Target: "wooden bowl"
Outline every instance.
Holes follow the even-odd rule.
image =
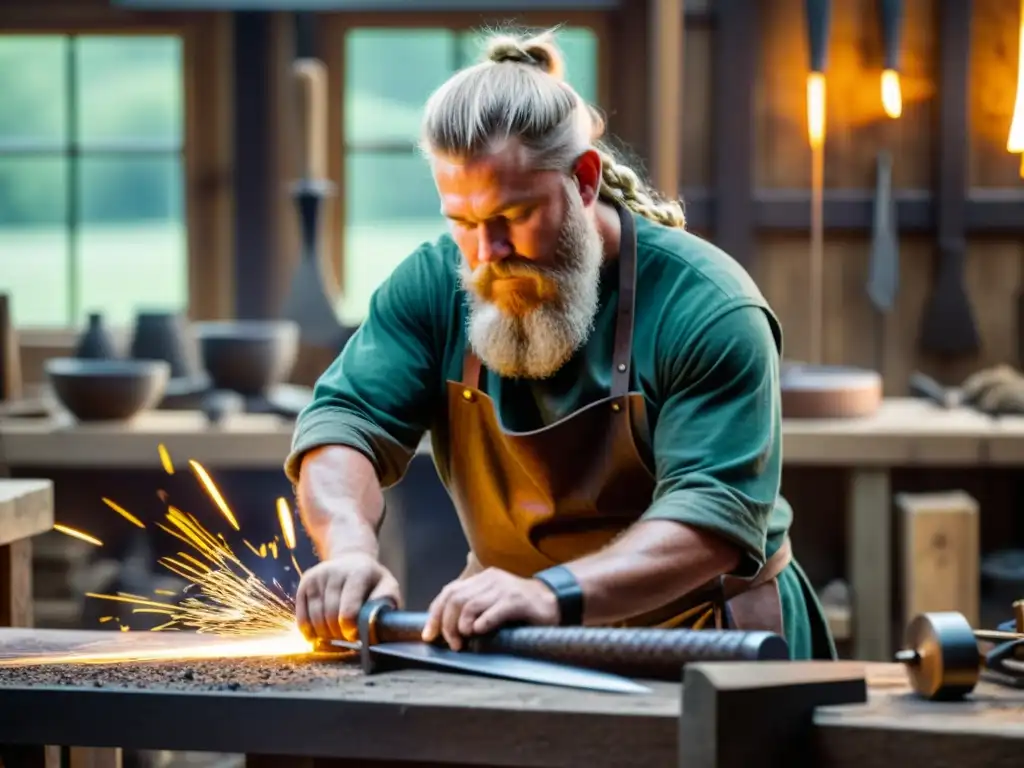
[[[272,387],[285,381],[291,373],[297,359],[299,347],[299,329],[297,323],[281,320],[239,320],[225,321],[196,322],[192,327],[199,346],[202,363],[210,379],[213,389],[231,391],[247,396],[263,395]]]
[[[857,418],[871,415],[879,409],[883,398],[883,384],[881,376],[875,371],[846,366],[820,365],[808,365],[800,363],[784,363],[781,370],[782,416],[789,419]]]
[[[148,360],[108,359],[52,358],[45,362],[45,371],[54,394],[59,402],[79,421],[117,421],[129,419],[140,412],[154,407],[162,397],[170,376],[170,365],[167,361]]]

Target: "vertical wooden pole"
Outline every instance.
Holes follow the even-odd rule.
[[[667,198],[675,199],[679,196],[682,134],[682,81],[684,30],[684,0],[650,0],[649,24],[650,60],[650,115],[652,184]]]
[[[712,109],[714,202],[712,231],[715,243],[753,273],[755,244],[754,159],[755,135],[754,102],[758,57],[758,3],[747,0],[717,0],[713,55]]]

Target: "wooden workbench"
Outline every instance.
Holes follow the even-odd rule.
[[[1024,417],[994,419],[968,409],[946,410],[922,400],[890,399],[870,418],[843,420],[785,420],[784,425],[784,460],[788,466],[837,466],[848,470],[848,577],[853,589],[853,654],[858,659],[886,661],[891,655],[893,574],[879,564],[890,563],[892,499],[890,471],[893,467],[1024,466]],[[37,467],[158,468],[157,445],[164,444],[177,463],[193,458],[212,468],[278,470],[290,448],[293,424],[271,415],[240,415],[228,417],[221,426],[210,426],[199,412],[154,412],[142,414],[127,425],[78,425],[55,419],[10,419],[0,423],[0,437],[8,463],[21,471]],[[419,451],[430,453],[426,441]]]
[[[508,768],[647,768],[704,768],[758,765],[886,766],[907,763],[934,765],[935,742],[955,758],[946,765],[975,764],[962,759],[967,748],[989,756],[987,766],[1004,765],[1007,751],[1018,761],[1024,732],[1024,691],[982,684],[968,700],[947,705],[920,701],[909,689],[903,669],[889,664],[756,662],[690,665],[684,683],[654,682],[646,694],[607,694],[420,670],[401,670],[375,675],[326,673],[301,690],[205,688],[198,680],[176,678],[173,688],[141,688],[111,680],[96,684],[97,666],[78,679],[71,673],[59,684],[33,684],[33,676],[4,676],[0,689],[0,745],[31,747],[48,743],[249,754],[253,765],[308,768],[316,758],[345,759],[344,766],[504,766]],[[821,759],[812,763],[778,762],[776,750],[789,737],[788,749],[813,747]],[[801,685],[816,677],[836,689],[800,693]],[[9,643],[7,633],[0,629],[0,648]],[[793,729],[814,729],[814,739]],[[773,722],[791,724],[773,731]],[[73,633],[95,637],[110,633]]]

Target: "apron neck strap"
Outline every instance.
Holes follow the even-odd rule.
[[[618,204],[617,208],[620,220],[619,283],[619,297],[613,351],[613,366],[610,395],[615,398],[622,397],[628,394],[629,388],[631,359],[634,324],[637,269],[637,248],[635,224],[632,214],[624,205]]]
[[[612,361],[613,365],[611,385],[611,397],[622,397],[629,393],[630,370],[634,324],[637,265],[637,249],[635,225],[631,212],[624,205],[616,204],[620,222],[619,279],[619,293]],[[479,389],[482,367],[480,359],[473,351],[467,338],[462,375],[462,385]]]

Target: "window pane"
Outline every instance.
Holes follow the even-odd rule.
[[[428,166],[422,158],[412,153],[400,154],[364,153],[349,152],[346,159],[345,289],[341,316],[348,322],[357,322],[365,317],[371,294],[399,263],[425,241],[433,241],[446,231],[446,224],[440,213],[440,202]]]
[[[89,311],[101,311],[112,324],[128,324],[138,308],[172,311],[184,310],[187,303],[186,237],[183,212],[183,172],[180,157],[152,158],[86,157],[81,162],[80,185],[82,223],[79,244],[80,279],[77,323],[81,322]]]
[[[430,93],[452,74],[455,41],[453,32],[441,29],[358,29],[349,33],[346,38],[346,53],[344,95],[345,131],[347,141],[354,146],[362,143],[415,142],[418,138],[423,106]]]
[[[183,108],[181,41],[175,37],[131,36],[88,36],[76,41],[77,63],[78,113],[75,127],[82,145],[140,143],[181,146]]]
[[[51,36],[0,35],[0,149],[7,142],[28,142],[59,146],[66,142],[65,76],[66,70],[66,38]]]
[[[566,78],[581,97],[593,104],[597,98],[597,39],[595,33],[587,27],[564,27],[556,33],[556,40],[565,57],[566,71]],[[460,34],[461,61],[460,67],[477,62],[482,56],[484,42],[487,36],[485,33],[473,31]]]
[[[66,210],[66,164],[63,158],[52,158],[0,156],[0,292],[9,292],[12,296],[14,320],[18,326],[62,326],[68,323],[68,243],[65,214]]]

